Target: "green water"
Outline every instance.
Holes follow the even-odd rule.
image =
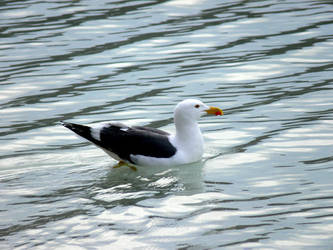
[[[333,6],[331,1],[310,0],[306,1],[180,1],[1,1],[0,6],[0,238],[1,249],[294,249],[333,249],[333,84],[332,80],[333,58]],[[99,149],[75,136],[59,124],[60,120],[89,124],[107,121],[119,121],[132,125],[147,125],[173,132],[173,107],[184,98],[198,98],[208,104],[221,107],[225,112],[224,117],[204,117],[200,123],[205,139],[205,154],[202,162],[174,168],[140,168],[135,172],[127,168],[111,169],[116,162]]]

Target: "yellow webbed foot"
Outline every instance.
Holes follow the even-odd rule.
[[[126,165],[127,164],[123,161],[119,161],[118,163],[113,166],[113,168],[119,168]]]
[[[133,171],[137,171],[137,168],[135,166],[127,164],[127,163],[123,161],[119,161],[118,163],[113,166],[113,168],[119,168],[125,166],[126,166],[133,170]]]

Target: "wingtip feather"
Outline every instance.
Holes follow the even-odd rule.
[[[69,127],[70,123],[62,121],[60,121],[60,124],[65,127]]]

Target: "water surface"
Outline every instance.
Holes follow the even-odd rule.
[[[0,5],[0,140],[0,245],[2,249],[28,249],[63,248],[92,249],[101,248],[128,249],[150,248],[158,249],[333,249],[333,87],[332,82],[333,50],[333,7],[330,1],[309,0],[305,1],[208,1],[203,0],[183,1],[83,1],[2,1]],[[221,107],[226,112],[224,117],[204,117],[200,123],[207,144],[202,162],[171,168],[140,168],[135,172],[127,168],[111,169],[115,162],[96,147],[78,138],[60,125],[60,120],[89,124],[107,121],[119,121],[134,125],[147,125],[174,132],[172,117],[174,105],[185,98],[198,98],[208,104]]]

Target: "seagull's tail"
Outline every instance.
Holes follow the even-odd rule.
[[[97,143],[96,139],[93,138],[91,134],[91,128],[87,126],[78,124],[61,121],[59,122],[65,127],[71,130],[78,135],[96,144]]]

